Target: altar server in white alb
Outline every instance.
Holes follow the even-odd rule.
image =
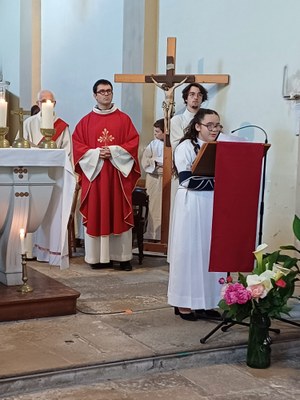
[[[72,145],[71,136],[68,124],[60,118],[58,118],[54,111],[53,118],[53,128],[55,129],[55,133],[52,139],[55,141],[58,149],[65,149],[71,161],[72,161]],[[33,145],[37,146],[45,139],[41,132],[42,117],[40,112],[25,119],[23,126],[23,131],[24,139],[29,140]],[[42,104],[50,101],[53,105],[54,109],[56,102],[54,93],[48,90],[41,90],[37,96],[37,105],[41,111],[42,107]]]
[[[201,106],[208,98],[207,94],[207,90],[201,85],[197,83],[191,83],[182,90],[182,97],[186,106],[186,108],[184,112],[180,114],[176,114],[171,120],[170,135],[170,142],[172,147],[173,153],[181,138],[183,137],[185,128],[186,128]]]
[[[146,184],[145,184],[149,198],[149,209],[147,230],[144,235],[144,239],[159,241],[161,237],[161,223],[162,201],[162,190],[163,168],[164,140],[165,135],[164,130],[164,119],[160,119],[154,122],[154,139],[148,144],[143,153],[141,163],[144,170],[147,173],[146,178]]]
[[[204,143],[216,140],[222,129],[219,116],[216,111],[200,108],[192,120],[185,135],[176,148],[174,154],[174,162],[179,179],[179,186],[176,193],[173,212],[172,226],[169,249],[170,270],[168,292],[168,303],[174,307],[175,313],[185,320],[194,321],[201,318],[219,318],[220,314],[215,309],[220,299],[220,288],[219,279],[223,277],[221,273],[209,272],[209,263],[212,221],[214,189],[214,178],[209,178],[198,176],[193,176],[191,171],[193,163],[200,148]]]
[[[48,209],[42,224],[33,235],[27,232],[26,239],[26,249],[28,258],[36,257],[38,261],[48,262],[53,265],[58,265],[63,268],[68,266],[67,226],[62,230],[62,220],[68,220],[70,209],[64,210],[63,205],[68,203],[63,199],[61,194],[62,188],[57,187],[62,181],[62,176],[57,176],[63,172],[56,168],[53,177],[57,184],[54,188]],[[72,143],[71,136],[68,124],[64,121],[56,116],[55,112],[53,111],[53,127],[56,130],[52,139],[56,142],[58,149],[65,149],[67,156],[66,165],[66,169],[69,173],[74,175],[74,171],[72,157]],[[31,142],[32,147],[37,146],[45,139],[41,132],[42,122],[42,116],[40,110],[39,112],[26,119],[23,125],[23,134],[25,139]],[[37,96],[37,105],[42,111],[42,104],[49,101],[53,104],[53,110],[55,106],[56,102],[54,94],[49,90],[41,90]],[[65,238],[62,238],[62,231],[65,231]],[[68,214],[63,217],[60,212]],[[72,191],[75,190],[72,182]],[[72,180],[76,180],[74,176]],[[69,195],[72,196],[72,192]]]

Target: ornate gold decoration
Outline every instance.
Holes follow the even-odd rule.
[[[0,148],[8,148],[10,147],[10,143],[9,142],[5,137],[9,130],[9,128],[7,127],[0,127]]]
[[[55,129],[49,128],[41,128],[40,130],[43,136],[44,136],[44,140],[40,143],[38,147],[40,148],[49,149],[57,149],[57,145],[55,141],[52,140],[52,136],[53,137],[55,133]]]

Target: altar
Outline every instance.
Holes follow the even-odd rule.
[[[34,249],[43,260],[66,269],[69,265],[67,235],[67,228],[76,181],[72,166],[65,150],[41,149],[33,148],[29,149],[15,148],[1,149],[0,154],[0,254],[0,282],[7,286],[18,285],[22,284],[21,245],[20,238],[20,229],[24,229],[26,233],[35,232]]]

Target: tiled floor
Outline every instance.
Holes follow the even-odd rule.
[[[165,257],[146,256],[141,267],[135,255],[133,262],[133,272],[127,272],[112,268],[105,270],[92,270],[84,262],[82,256],[72,257],[70,268],[62,271],[47,264],[32,262],[28,265],[81,292],[77,305],[77,314],[68,316],[0,323],[1,344],[0,351],[0,398],[27,400],[80,399],[90,400],[113,399],[190,399],[278,399],[300,399],[299,376],[299,365],[300,331],[298,327],[275,320],[271,325],[281,328],[280,335],[272,334],[272,367],[265,370],[250,369],[246,365],[247,328],[237,325],[225,332],[220,329],[203,345],[199,340],[218,325],[218,321],[185,321],[174,315],[173,309],[167,305],[166,296],[168,277],[168,267]]]

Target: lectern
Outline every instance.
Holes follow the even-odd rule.
[[[197,175],[215,177],[213,213],[209,270],[215,272],[248,272],[253,269],[254,261],[253,251],[256,247],[257,226],[259,194],[260,190],[262,160],[270,145],[261,143],[237,142],[220,142],[207,143],[202,145],[193,165],[192,174]]]
[[[72,167],[67,154],[64,149],[54,150],[33,148],[29,149],[10,148],[0,150],[0,282],[7,286],[18,285],[22,284],[22,275],[20,237],[20,229],[24,228],[26,232],[30,233],[41,229],[49,232],[55,228],[60,242],[57,257],[58,266],[67,266],[68,261],[67,238],[67,226],[76,182]],[[45,250],[49,251],[49,245],[45,242]],[[48,219],[45,225],[45,215]]]

